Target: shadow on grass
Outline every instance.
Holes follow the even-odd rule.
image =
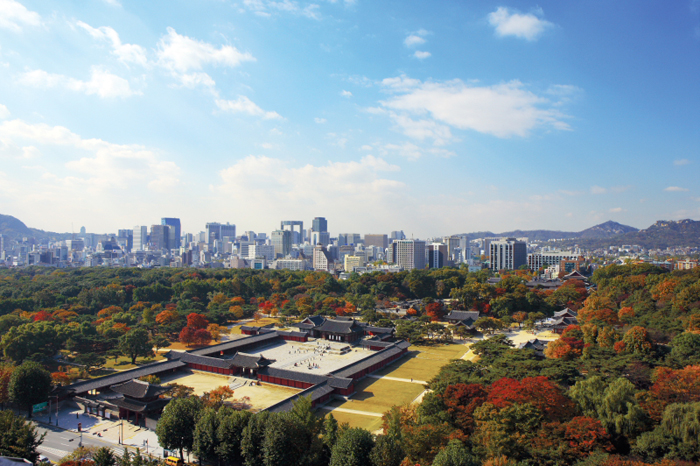
[[[355,395],[354,395],[352,399],[356,401],[364,401],[366,400],[374,397],[374,392],[363,391],[359,392]]]

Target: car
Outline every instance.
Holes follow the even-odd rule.
[[[38,464],[52,464],[48,457],[41,455],[40,455],[38,459]]]

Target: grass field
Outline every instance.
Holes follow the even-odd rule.
[[[419,346],[415,345],[410,347],[408,355],[379,371],[374,374],[393,377],[428,381],[438,373],[441,367],[453,359],[458,359],[467,352],[468,348],[464,345],[458,344],[449,344],[451,345]]]
[[[350,401],[333,401],[326,406],[377,413],[381,414],[388,410],[393,406],[409,403],[424,391],[424,387],[418,384],[389,380],[370,378],[366,378],[355,385],[356,394],[351,397]]]
[[[332,414],[339,424],[348,423],[350,427],[356,427],[363,428],[371,432],[382,428],[382,419],[378,417],[361,415],[334,411]],[[325,410],[321,410],[319,413],[327,415],[329,412]]]

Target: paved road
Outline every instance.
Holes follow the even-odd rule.
[[[80,434],[51,426],[41,424],[36,426],[39,434],[47,433],[43,443],[37,449],[40,453],[46,456],[53,461],[56,462],[66,455],[72,452],[79,446],[80,440]],[[121,456],[123,452],[123,447],[104,441],[98,437],[88,434],[83,434],[82,439],[83,446],[107,447],[112,449],[116,455]],[[142,453],[147,453],[142,448]],[[130,448],[132,452],[136,449]]]

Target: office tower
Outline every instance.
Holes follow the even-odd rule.
[[[291,231],[283,230],[277,230],[272,232],[271,239],[272,244],[274,247],[275,255],[278,256],[284,257],[291,253],[291,249],[292,243],[291,238],[292,236]]]
[[[361,256],[349,255],[344,256],[344,272],[352,272],[355,267],[360,267],[364,266],[364,261]]]
[[[292,244],[302,244],[305,239],[304,234],[303,221],[281,221],[281,230],[288,230],[292,232]],[[298,227],[298,231],[295,231],[295,227]]]
[[[447,259],[452,260],[458,260],[455,256],[455,249],[460,248],[460,237],[456,236],[443,237],[443,242],[447,247]]]
[[[555,265],[559,265],[563,261],[579,261],[580,255],[573,252],[551,251],[527,254],[527,261],[529,269],[535,271],[539,270],[541,268],[547,268]]]
[[[445,266],[448,259],[448,247],[446,244],[438,243],[433,243],[428,246],[428,264],[429,268],[440,268]]]
[[[315,246],[320,244],[326,246],[330,243],[330,236],[329,232],[325,231],[324,232],[312,231],[311,234],[310,243]]]
[[[172,249],[179,248],[181,244],[181,224],[179,218],[161,218],[161,225],[167,225],[169,228],[169,248]]]
[[[228,223],[224,224],[214,222],[206,223],[205,231],[206,235],[206,241],[209,246],[213,246],[213,243],[218,240],[223,241],[224,237],[236,238],[236,226]]]
[[[356,245],[362,243],[361,235],[356,233],[340,233],[338,236],[338,246],[352,245]]]
[[[135,226],[133,229],[133,251],[139,251],[144,250],[148,242],[148,230],[147,226]]]
[[[491,241],[489,246],[490,258],[490,269],[494,271],[505,270],[512,270],[517,269],[521,266],[527,264],[527,247],[525,242],[517,240],[513,238],[508,238],[495,241]]]
[[[403,231],[401,230],[399,231],[392,231],[390,234],[390,239],[393,241],[400,240],[404,240],[406,237]]]
[[[327,232],[327,220],[323,217],[317,217],[313,219],[312,226],[312,230],[316,232]]]
[[[1,233],[0,235],[0,252],[4,251],[5,249],[5,238]]]
[[[125,245],[127,251],[131,251],[133,247],[133,230],[125,229],[118,229],[118,237]]]
[[[150,242],[153,246],[155,250],[169,249],[169,245],[170,229],[167,225],[152,225],[151,227]]]
[[[254,231],[245,231],[245,235],[248,239],[248,241],[256,242],[256,235]]]
[[[364,238],[364,242],[365,246],[374,246],[383,250],[388,247],[388,238],[386,234],[365,234]]]
[[[313,268],[316,270],[331,271],[333,264],[333,260],[328,252],[323,245],[318,245],[314,247],[313,254]]]
[[[255,246],[255,241],[240,241],[239,245],[238,254],[239,254],[241,258],[245,258],[249,257],[249,252],[251,247]]]
[[[426,244],[425,241],[413,240],[396,240],[391,244],[392,254],[392,259],[394,264],[407,270],[420,269],[425,269]]]
[[[262,245],[256,244],[248,246],[248,259],[252,260],[261,257],[265,258],[267,261],[271,261],[275,259],[275,249],[273,245]]]

